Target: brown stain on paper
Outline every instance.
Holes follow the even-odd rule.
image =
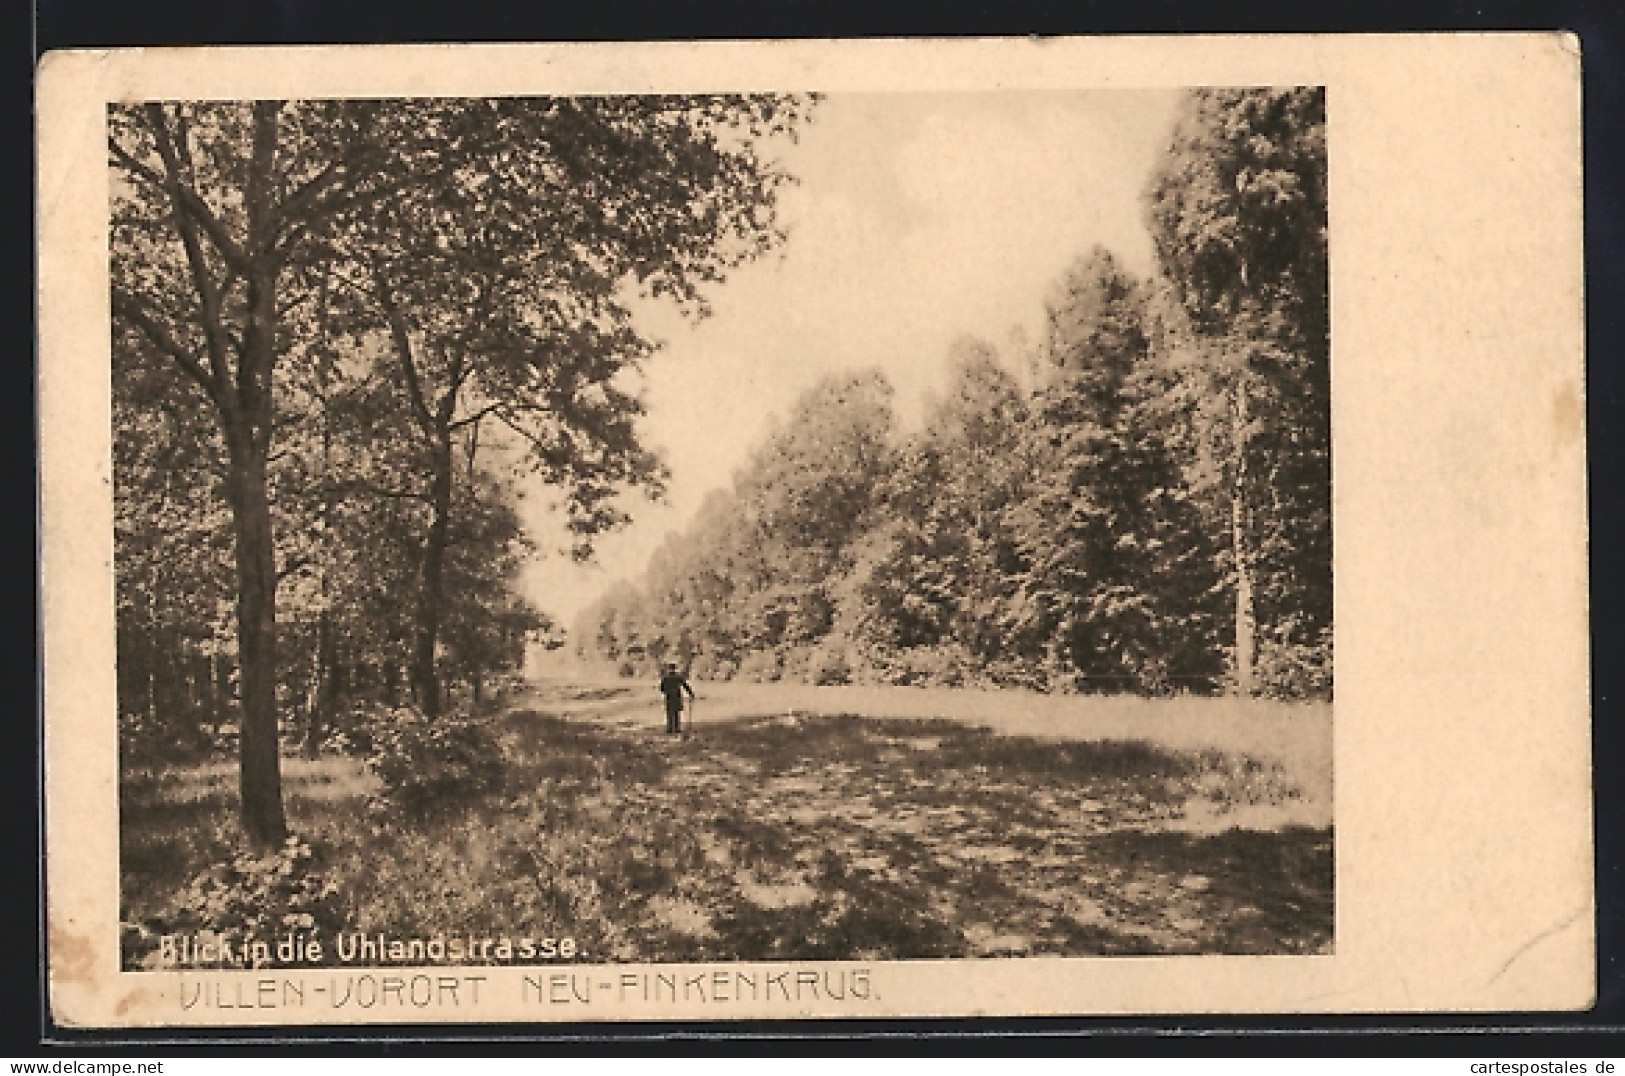
[[[53,981],[65,984],[82,984],[94,986],[94,949],[89,939],[62,928],[52,928],[50,935],[50,973]]]
[[[94,946],[89,939],[68,929],[53,927],[50,934],[50,977],[54,986],[83,986],[95,993],[100,985],[95,973],[96,963]],[[151,1026],[154,1021],[149,1011],[164,998],[163,992],[139,985],[122,996],[117,1002],[112,1018],[114,1022],[125,1022],[127,1026]],[[148,1015],[142,1016],[142,1010],[148,1010]],[[57,1013],[57,1019],[63,1019],[62,1013]]]
[[[122,1019],[137,1007],[148,1006],[160,999],[162,995],[155,991],[144,988],[138,988],[120,999],[115,1009],[115,1019]]]

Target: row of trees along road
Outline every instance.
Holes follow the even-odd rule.
[[[1035,346],[1001,359],[987,343],[962,339],[950,353],[951,381],[912,438],[897,435],[885,378],[861,373],[828,379],[807,393],[738,474],[732,489],[713,494],[690,529],[659,550],[640,583],[620,586],[587,611],[574,634],[578,651],[639,673],[674,659],[709,677],[943,684],[1013,684],[1052,690],[1261,693],[1329,697],[1331,661],[1331,536],[1324,96],[1318,89],[1192,92],[1146,195],[1159,272],[1154,280],[1136,280],[1103,248],[1081,256],[1048,295],[1045,333]]]
[[[470,677],[512,658],[526,631],[546,623],[505,586],[525,546],[514,508],[516,471],[534,473],[555,488],[576,556],[588,556],[593,536],[626,520],[617,494],[662,489],[663,466],[638,440],[639,403],[626,380],[652,348],[633,326],[629,304],[640,294],[704,313],[703,288],[779,240],[773,205],[784,176],[764,151],[810,116],[808,99],[768,96],[152,103],[111,107],[116,539],[121,710],[131,723],[200,710],[218,724],[239,694],[242,826],[255,843],[277,843],[287,834],[280,788],[279,709],[303,695],[314,740],[347,691],[369,677],[391,693],[403,664],[414,700],[432,718],[442,708],[447,670]]]

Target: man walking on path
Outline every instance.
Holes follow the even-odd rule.
[[[685,690],[691,700],[695,697],[695,693],[684,676],[679,672],[675,664],[667,663],[660,682],[660,690],[664,694],[667,718],[667,734],[676,734],[680,732],[680,715],[683,705],[682,694]]]

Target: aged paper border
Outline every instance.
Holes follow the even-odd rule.
[[[322,1006],[181,1010],[176,972],[119,972],[106,201],[105,103],[128,99],[798,90],[857,91],[1294,84],[1327,86],[1330,151],[1336,574],[1336,955],[1311,957],[1044,958],[898,962],[864,966],[873,989],[843,1002],[544,1003],[522,1000],[521,976],[727,970],[730,965],[465,969],[488,977],[478,1007],[369,1010],[366,1020],[396,1023],[1092,1014],[1491,1011],[1588,1008],[1595,996],[1587,591],[1580,86],[1578,40],[1560,33],[1391,36],[331,47],[91,52],[49,54],[39,67],[40,381],[50,1014],[63,1027],[357,1023]],[[254,999],[261,974],[219,972],[208,977]]]

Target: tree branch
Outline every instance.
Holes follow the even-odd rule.
[[[309,555],[296,558],[278,569],[276,573],[276,578],[279,583],[285,579],[306,568],[313,566],[315,559]]]
[[[290,194],[282,203],[282,223],[287,225],[287,232],[271,246],[277,257],[287,257],[301,239],[319,222],[348,208],[367,204],[400,190],[412,180],[406,177],[365,192],[351,191],[345,192],[342,185],[333,181],[347,171],[353,180],[355,172],[351,161],[339,160],[331,163],[317,175]]]
[[[556,452],[558,448],[548,445],[531,431],[524,428],[515,417],[512,408],[506,405],[501,405],[494,408],[492,412],[507,428],[519,436],[545,457]],[[539,408],[526,408],[530,410],[542,410]]]
[[[364,479],[357,479],[343,484],[339,488],[359,489],[373,495],[394,499],[415,500],[427,502],[432,499],[428,493],[410,490],[401,490],[383,487]]]
[[[434,436],[434,421],[426,402],[418,375],[407,328],[398,308],[395,304],[381,266],[375,262],[373,269],[376,294],[389,326],[390,334],[402,367],[410,402],[415,416],[426,434]]]
[[[408,176],[367,191],[351,191],[347,193],[335,193],[311,203],[301,222],[302,226],[309,226],[328,216],[332,216],[351,208],[371,204],[405,188],[422,177]]]
[[[125,318],[136,327],[157,347],[198,383],[216,406],[224,410],[220,388],[207,370],[174,338],[172,334],[144,309],[140,301],[116,286],[112,292],[112,303],[115,315]]]
[[[167,179],[160,178],[159,182],[170,194],[178,211],[184,206],[186,211],[204,231],[228,264],[241,271],[245,259],[242,251],[231,238],[224,225],[197,192],[181,182],[179,157],[161,104],[148,104],[146,111],[149,125],[153,131],[158,151],[169,174]]]
[[[343,167],[343,161],[333,161],[314,177],[295,189],[282,202],[283,219],[291,221],[297,220],[303,222],[300,214],[308,204],[313,203],[321,189],[326,186]]]
[[[200,300],[200,319],[207,347],[209,363],[217,380],[224,385],[229,365],[221,320],[222,300],[221,284],[229,284],[234,271],[231,251],[219,247],[228,269],[228,277],[219,284],[214,280],[197,234],[197,226],[200,222],[207,231],[211,222],[220,227],[208,208],[181,180],[181,162],[160,105],[148,105],[148,117],[167,175],[161,178],[161,184],[169,197],[174,225],[181,239],[190,272]],[[185,195],[193,195],[197,210],[189,209]]]
[[[113,155],[131,172],[167,193],[169,184],[162,175],[130,154],[115,138],[109,138],[109,147]]]
[[[496,413],[507,405],[491,403],[471,414],[451,422],[448,428],[452,432],[475,424]]]

